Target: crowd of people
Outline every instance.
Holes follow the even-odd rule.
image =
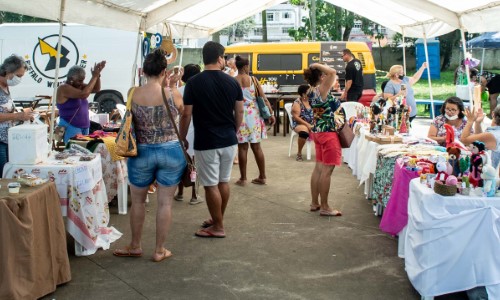
[[[264,153],[260,142],[267,137],[266,122],[272,126],[276,121],[274,112],[258,80],[250,74],[250,61],[244,57],[226,58],[223,46],[215,42],[207,42],[202,51],[204,67],[202,72],[199,65],[189,64],[183,68],[167,71],[166,53],[159,49],[147,55],[142,69],[146,79],[144,84],[128,91],[139,155],[127,159],[132,203],[130,213],[131,241],[125,246],[114,251],[115,256],[135,257],[142,256],[141,236],[145,217],[145,205],[149,186],[157,185],[156,244],[151,260],[159,262],[173,255],[165,246],[171,221],[173,199],[182,201],[184,188],[180,182],[186,163],[183,153],[183,146],[197,164],[197,180],[203,187],[210,217],[203,221],[195,235],[199,237],[225,238],[224,216],[230,197],[230,181],[233,164],[238,162],[240,175],[235,184],[245,186],[247,182],[247,155],[251,148],[260,174],[249,182],[259,185],[267,184]],[[298,98],[292,103],[292,129],[299,135],[296,161],[302,161],[302,150],[308,138],[314,142],[316,153],[316,162],[310,178],[311,201],[309,211],[318,212],[320,216],[341,216],[342,212],[331,207],[329,201],[330,182],[335,167],[340,165],[342,153],[338,133],[344,122],[338,123],[338,114],[343,101],[359,102],[363,89],[363,66],[349,49],[344,49],[342,58],[346,64],[345,89],[338,98],[331,91],[339,85],[336,70],[324,64],[314,63],[304,70],[305,83],[297,87]],[[483,111],[466,110],[460,98],[450,97],[443,104],[440,115],[435,118],[429,129],[428,137],[445,146],[446,134],[444,123],[453,126],[456,137],[466,144],[476,141],[484,142],[487,149],[493,150],[495,163],[500,162],[500,125],[500,107],[493,110],[493,126],[482,132],[480,125],[484,118]],[[60,116],[59,125],[65,128],[64,143],[75,134],[89,134],[88,96],[101,88],[100,75],[107,63],[103,60],[92,67],[90,80],[85,84],[86,74],[82,67],[74,66],[69,70],[66,81],[58,87],[56,100]],[[10,56],[0,66],[0,171],[8,160],[7,130],[18,121],[29,120],[33,117],[30,109],[15,113],[9,87],[18,84],[28,68],[21,57]],[[427,66],[425,62],[412,77],[406,76],[402,66],[394,65],[390,69],[380,95],[390,104],[403,97],[410,109],[410,121],[416,116],[417,110],[412,86],[419,80]],[[261,95],[272,116],[266,120],[261,115],[256,96]],[[197,204],[204,201],[192,187],[190,204]],[[176,125],[179,129],[180,141],[176,133]]]

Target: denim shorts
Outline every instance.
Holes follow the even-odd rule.
[[[64,118],[59,118],[59,122],[58,125],[61,126],[66,127],[65,133],[64,136],[64,144],[68,143],[69,139],[77,135],[77,134],[88,135],[89,133],[89,128],[79,128],[72,125],[68,122],[63,119]]]
[[[129,183],[138,187],[146,187],[153,183],[155,179],[160,184],[164,186],[173,186],[179,183],[184,170],[187,164],[180,143],[177,140],[159,144],[138,144],[138,155],[135,157],[130,157],[127,161]]]

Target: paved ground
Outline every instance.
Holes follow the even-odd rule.
[[[143,246],[145,256],[141,258],[120,258],[112,256],[112,250],[100,251],[90,257],[76,257],[70,253],[72,281],[58,288],[56,292],[42,299],[274,299],[419,299],[418,293],[413,289],[404,270],[404,261],[397,257],[397,240],[377,229],[381,218],[374,216],[371,203],[364,198],[363,190],[345,165],[336,169],[332,178],[330,199],[334,207],[343,210],[343,217],[320,217],[317,213],[309,212],[309,177],[314,165],[312,161],[296,162],[293,156],[288,158],[289,137],[272,136],[263,143],[267,166],[268,185],[264,186],[249,184],[244,188],[233,184],[240,175],[237,166],[232,169],[231,198],[226,216],[226,239],[205,239],[192,236],[208,213],[205,203],[193,206],[186,201],[173,203],[174,218],[167,246],[174,253],[173,257],[160,263],[153,263],[150,259],[154,245],[155,197],[151,197],[144,229]],[[130,235],[128,216],[116,215],[116,208],[112,208],[111,225],[124,233],[123,237],[112,245],[112,249],[128,243]],[[255,162],[252,155],[249,159],[249,179],[257,176]],[[297,148],[294,141],[293,152]]]

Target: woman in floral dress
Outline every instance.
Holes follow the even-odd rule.
[[[236,184],[242,186],[246,185],[247,177],[246,170],[249,144],[255,157],[259,171],[259,176],[251,181],[253,184],[266,184],[265,161],[264,154],[260,145],[261,140],[267,138],[266,126],[264,120],[260,115],[258,106],[256,101],[255,94],[256,89],[259,89],[259,94],[264,95],[261,87],[257,81],[252,79],[249,75],[249,60],[238,56],[236,58],[236,66],[238,70],[238,75],[234,78],[238,81],[242,88],[244,100],[244,115],[243,120],[237,133],[238,143],[238,157],[240,173],[240,177]],[[264,97],[266,104],[269,108],[272,116],[269,120],[271,125],[276,121],[269,101]],[[253,83],[257,82],[257,86]]]

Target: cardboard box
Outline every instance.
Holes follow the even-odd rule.
[[[375,142],[379,144],[398,144],[403,142],[403,138],[400,136],[395,135],[391,136],[385,135],[379,135],[375,136],[370,134],[371,135],[365,135],[365,137],[367,140]]]
[[[9,162],[17,164],[37,164],[47,159],[49,152],[48,138],[47,131],[48,126],[44,124],[24,124],[19,126],[11,127],[8,131],[8,140]]]
[[[382,128],[382,133],[383,135],[394,136],[395,132],[395,128],[391,126],[385,125]]]

